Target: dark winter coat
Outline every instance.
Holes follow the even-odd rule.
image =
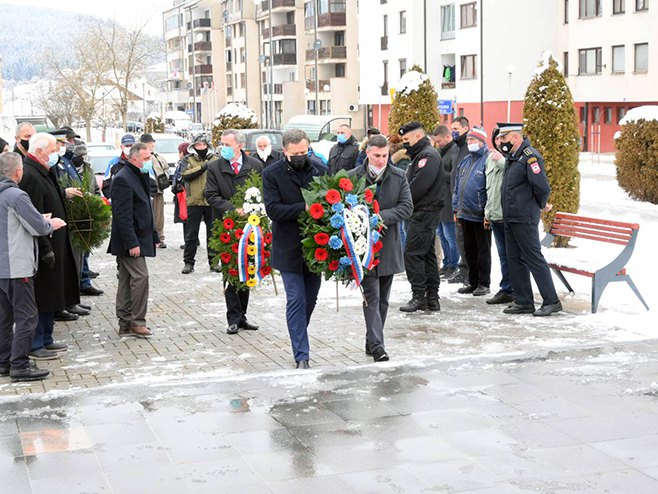
[[[250,156],[258,160],[262,164],[263,169],[274,163],[278,161],[283,157],[282,153],[278,151],[272,150],[270,154],[266,160],[262,160],[258,153],[256,152],[251,155]]]
[[[40,259],[49,252],[53,252],[55,256],[55,264],[53,268],[47,268],[40,262],[35,281],[35,296],[39,312],[50,312],[62,310],[66,307],[79,303],[79,278],[69,237],[68,226],[54,232],[48,237],[40,237],[38,242]],[[57,181],[55,170],[46,168],[29,154],[24,160],[24,172],[19,187],[27,193],[37,210],[41,213],[51,213],[53,217],[57,217],[67,221],[64,194]]]
[[[249,175],[253,172],[262,173],[263,169],[260,161],[248,155],[242,150],[242,165],[238,174],[235,174],[231,165],[225,158],[219,158],[213,161],[208,164],[206,180],[205,198],[210,206],[213,208],[213,218],[222,218],[227,211],[234,209],[230,201],[235,193],[237,188],[244,185]]]
[[[441,211],[439,217],[440,222],[453,222],[454,218],[452,208],[448,206],[452,204],[452,195],[454,190],[456,173],[459,162],[459,147],[453,140],[450,143],[439,150],[444,167],[445,187],[444,193],[445,201],[445,206]]]
[[[298,172],[292,169],[287,160],[281,160],[264,169],[263,176],[263,196],[267,214],[272,222],[272,231],[273,237],[271,263],[272,267],[284,272],[303,273],[304,259],[302,251],[300,228],[298,222],[298,216],[307,208],[300,189],[307,187],[314,177],[326,174],[326,168],[312,161],[304,171]]]
[[[359,144],[353,135],[343,144],[338,143],[331,148],[328,160],[329,173],[334,174],[340,170],[352,170],[356,165],[357,158],[359,153]]]
[[[140,257],[155,257],[156,251],[155,245],[159,242],[159,237],[154,227],[150,193],[150,180],[148,174],[143,173],[136,167],[131,164],[127,164],[114,177],[112,187],[112,207],[113,213],[111,235],[107,253],[120,257],[129,257],[129,250],[136,247],[140,246]]]
[[[384,172],[384,176],[377,187],[375,196],[380,206],[380,215],[386,227],[382,233],[382,239],[383,247],[381,251],[377,271],[378,276],[388,276],[405,271],[403,252],[398,224],[403,221],[410,218],[413,212],[413,204],[407,180],[403,171],[389,164]],[[359,177],[366,176],[367,185],[372,185],[372,181],[367,172],[368,162],[367,158],[363,165],[349,172],[350,176],[355,175]]]
[[[408,151],[411,161],[406,173],[414,204],[414,212],[438,212],[445,204],[444,194],[445,182],[443,166],[440,155],[433,147],[427,137],[423,137]]]
[[[540,217],[540,212],[546,205],[550,192],[550,186],[545,171],[543,158],[539,152],[530,145],[530,141],[526,138],[516,152],[507,158],[502,187],[502,196],[503,218],[504,222],[538,224]]]
[[[486,204],[487,197],[486,188],[486,163],[489,152],[487,145],[483,145],[478,151],[472,152],[463,159],[458,168],[455,187],[452,198],[452,211],[456,213],[457,218],[475,222],[480,222],[484,220],[484,211]]]

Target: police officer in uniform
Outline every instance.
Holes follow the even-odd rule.
[[[552,207],[547,202],[550,192],[550,186],[545,172],[543,156],[531,146],[529,140],[522,136],[522,124],[510,123],[499,123],[500,148],[507,158],[502,187],[502,203],[507,254],[510,276],[514,292],[514,303],[502,312],[509,314],[522,314],[531,313],[535,316],[548,316],[563,309],[556,292],[549,267],[541,251],[538,228],[541,211],[548,211]],[[530,275],[531,273],[539,289],[543,302],[539,309],[535,309]]]
[[[403,145],[412,161],[407,168],[407,178],[412,196],[414,211],[408,222],[407,237],[404,255],[406,274],[412,289],[412,299],[399,309],[404,312],[415,312],[419,310],[439,311],[440,307],[438,291],[440,282],[437,258],[434,250],[436,230],[440,218],[439,213],[445,202],[444,193],[445,182],[443,165],[439,153],[435,150],[420,123],[415,120],[402,126],[399,130]]]

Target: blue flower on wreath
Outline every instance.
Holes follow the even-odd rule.
[[[328,244],[330,248],[336,250],[340,249],[343,245],[343,243],[341,239],[336,235],[332,235],[329,240],[329,244]]]
[[[343,226],[344,224],[344,220],[342,215],[338,213],[336,213],[331,217],[330,222],[330,224],[335,228],[339,228]]]
[[[350,257],[346,256],[342,256],[344,257],[341,257],[339,262],[341,266],[350,266],[352,265],[352,261]]]
[[[344,204],[339,202],[339,203],[334,204],[332,207],[332,211],[336,212],[337,213],[342,213],[345,207]]]
[[[351,206],[355,206],[357,203],[358,205],[358,196],[355,194],[347,194],[345,198],[345,201]]]
[[[372,242],[375,243],[380,239],[380,233],[377,231],[373,231],[372,234]]]
[[[376,228],[379,222],[379,219],[377,215],[372,215],[370,218],[370,224],[371,228]]]

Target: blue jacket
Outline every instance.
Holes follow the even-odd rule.
[[[298,219],[301,213],[305,211],[306,207],[301,190],[309,185],[315,176],[326,175],[327,169],[311,159],[309,168],[300,173],[290,167],[287,159],[282,159],[263,170],[263,197],[267,214],[271,220],[273,237],[272,246],[271,266],[283,272],[303,273],[304,263]]]
[[[452,198],[452,209],[456,214],[457,218],[475,222],[480,222],[484,220],[484,212],[487,200],[486,185],[486,163],[489,152],[487,145],[483,145],[477,152],[471,152],[459,163],[456,176],[455,187]]]

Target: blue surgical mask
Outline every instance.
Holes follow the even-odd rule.
[[[337,137],[337,142],[340,144],[344,144],[348,139],[346,135],[342,134],[338,134]]]
[[[48,161],[48,165],[50,168],[54,167],[58,163],[60,156],[58,151],[57,151],[50,154],[49,155]]]
[[[220,152],[222,157],[225,159],[229,161],[234,158],[235,154],[235,153],[232,147],[228,146],[222,146]]]
[[[451,134],[453,139],[457,139],[459,138],[461,134],[460,135],[459,131],[452,131]]]
[[[142,173],[146,174],[150,173],[153,169],[153,162],[151,160],[143,162],[141,170]]]

